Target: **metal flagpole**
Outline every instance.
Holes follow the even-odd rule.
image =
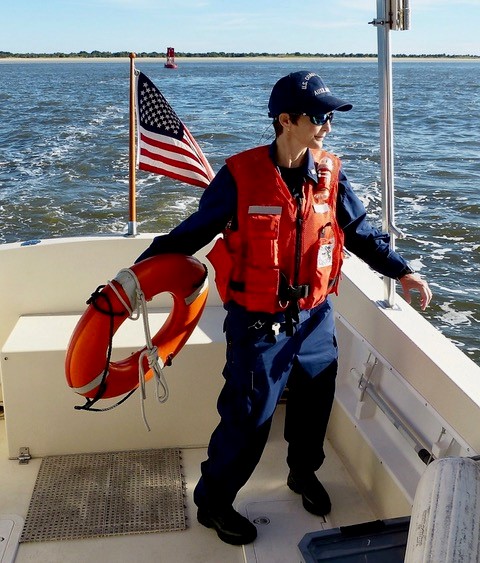
[[[391,235],[391,248],[395,250],[395,238],[403,238],[404,234],[395,226],[394,217],[394,171],[393,116],[392,77],[392,62],[390,44],[390,30],[407,30],[410,26],[410,17],[409,0],[377,0],[377,18],[370,23],[377,27],[378,56],[380,119],[381,180],[382,190],[382,229]],[[385,289],[385,306],[394,308],[395,292],[395,281],[390,278],[384,277]]]
[[[129,120],[129,211],[128,236],[137,236],[136,198],[136,154],[135,156],[136,148],[135,113],[135,70],[134,61],[136,54],[132,52],[130,55],[130,87]]]

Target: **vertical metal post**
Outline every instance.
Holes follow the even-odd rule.
[[[394,217],[395,213],[394,196],[394,152],[393,129],[393,98],[392,75],[392,61],[390,41],[390,31],[408,29],[409,25],[410,12],[408,0],[377,0],[377,18],[372,22],[377,28],[379,89],[380,135],[381,177],[382,195],[382,229],[391,235],[390,247],[395,250],[395,238],[405,236],[395,225]],[[394,307],[395,301],[395,281],[390,278],[384,277],[384,295],[386,307]]]
[[[393,118],[392,69],[390,39],[390,22],[392,18],[389,0],[377,0],[377,24],[378,60],[379,86],[380,135],[381,173],[382,199],[382,229],[390,234],[390,227],[394,213],[394,166],[393,143]],[[388,307],[393,307],[395,299],[395,281],[390,278],[384,277],[384,298]],[[395,237],[391,236],[390,248],[395,249]]]

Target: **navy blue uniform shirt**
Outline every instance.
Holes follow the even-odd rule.
[[[136,262],[158,254],[177,253],[192,255],[210,242],[217,235],[222,232],[228,223],[236,217],[237,197],[235,181],[225,164],[203,193],[197,211],[183,221],[168,234],[155,237],[151,245],[142,254]],[[339,174],[339,184],[337,206],[337,220],[345,235],[345,247],[379,273],[392,278],[399,278],[407,267],[407,262],[397,253],[389,248],[390,237],[371,225],[366,218],[366,210],[354,191],[342,168]],[[308,158],[303,166],[304,176],[318,182],[312,154],[308,150]],[[274,162],[275,141],[270,148],[270,156]]]

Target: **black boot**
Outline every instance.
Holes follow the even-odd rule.
[[[290,471],[287,480],[288,487],[294,492],[302,495],[302,502],[305,509],[312,514],[319,516],[324,516],[331,511],[331,502],[327,492],[314,473],[302,474]]]
[[[234,545],[241,545],[253,542],[257,536],[257,531],[255,526],[246,518],[236,511],[231,506],[226,508],[215,510],[199,507],[197,514],[197,521],[208,528],[214,528],[219,538],[226,543]]]

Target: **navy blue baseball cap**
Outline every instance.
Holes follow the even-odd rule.
[[[334,111],[348,111],[352,109],[352,104],[333,96],[321,77],[317,73],[306,71],[298,71],[283,77],[273,87],[268,104],[269,116],[273,118],[277,117],[282,113],[317,115],[324,114]]]

